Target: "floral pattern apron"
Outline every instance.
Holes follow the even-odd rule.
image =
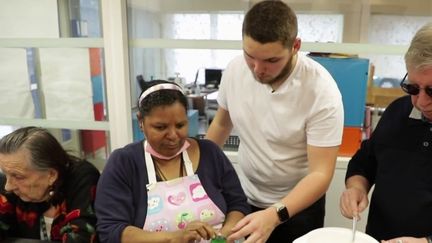
[[[189,222],[198,220],[207,223],[217,229],[220,229],[225,219],[225,215],[213,202],[208,196],[203,187],[198,176],[194,173],[192,164],[186,151],[182,152],[182,155],[187,176],[167,181],[157,182],[156,178],[156,174],[152,157],[148,152],[144,150],[149,183],[147,186],[148,201],[147,202],[147,214],[143,230],[154,232],[167,231],[174,231],[184,229]],[[144,146],[147,144],[145,140]]]

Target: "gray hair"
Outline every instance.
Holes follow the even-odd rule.
[[[406,69],[421,69],[429,67],[432,67],[432,22],[429,22],[419,29],[416,33],[412,40],[407,52],[406,51],[405,57]]]
[[[25,148],[29,152],[30,158],[30,166],[35,169],[40,170],[55,169],[60,172],[64,171],[71,159],[67,152],[62,147],[58,141],[45,129],[37,127],[24,127],[18,129],[11,133],[3,137],[0,141],[0,153],[5,154],[10,154],[15,153]]]
[[[61,189],[64,183],[65,177],[72,163],[77,163],[80,159],[72,155],[68,154],[54,136],[49,133],[46,129],[31,126],[20,128],[0,139],[0,154],[12,154],[20,151],[24,149],[28,151],[30,156],[30,161],[29,161],[31,168],[41,171],[45,171],[52,168],[58,172],[58,177],[52,186],[52,190],[55,192],[50,201],[55,205],[59,204],[65,196]]]

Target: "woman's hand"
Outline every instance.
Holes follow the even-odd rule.
[[[197,232],[199,236],[203,239],[208,240],[215,237],[216,235],[216,233],[212,226],[204,222],[198,221],[193,221],[189,223],[188,224],[185,230],[188,231],[192,231]]]
[[[241,212],[239,211],[230,211],[226,216],[226,218],[222,228],[218,231],[217,235],[222,236],[226,238],[232,233],[232,230],[237,223],[243,218],[246,216]],[[228,243],[232,243],[235,241],[233,240],[227,240]]]
[[[208,240],[215,237],[216,233],[214,229],[208,224],[204,222],[197,221],[193,221],[188,223],[185,229],[172,232],[173,234],[170,241],[172,243],[178,243],[191,242],[200,241],[203,239]]]

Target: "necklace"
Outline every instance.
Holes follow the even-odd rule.
[[[155,159],[153,157],[153,162],[156,172],[157,176],[163,181],[167,181],[167,178],[163,173]],[[181,156],[179,172],[179,177],[183,177],[184,175],[184,164],[183,157]]]

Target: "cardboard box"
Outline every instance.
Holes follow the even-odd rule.
[[[367,92],[367,104],[371,105],[375,107],[385,108],[386,107],[393,101],[399,97],[406,95],[407,94],[403,92],[401,88],[387,88],[373,87],[369,86]]]

